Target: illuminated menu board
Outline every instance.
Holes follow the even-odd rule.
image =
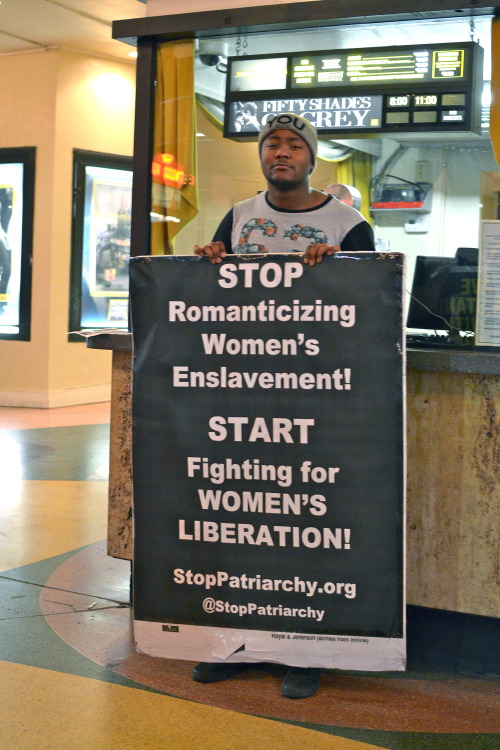
[[[439,49],[427,48],[409,48],[402,50],[391,51],[367,50],[359,52],[336,53],[332,52],[291,58],[291,87],[295,89],[318,87],[371,86],[375,83],[428,82],[456,80],[465,80],[468,49],[458,46],[454,48]]]
[[[424,132],[428,131],[457,132],[480,132],[483,49],[472,41],[455,44],[427,45],[318,52],[284,55],[229,58],[228,67],[224,131],[227,138],[249,137],[260,129],[271,115],[281,112],[294,112],[308,118],[320,132],[339,134],[378,132]]]

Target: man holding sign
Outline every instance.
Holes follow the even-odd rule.
[[[250,199],[237,204],[223,219],[210,243],[193,248],[196,255],[208,257],[212,263],[219,263],[229,253],[283,253],[302,252],[304,264],[313,266],[338,251],[371,251],[375,250],[372,228],[359,212],[330,195],[310,187],[310,177],[316,165],[317,143],[317,132],[308,120],[295,114],[278,114],[268,120],[260,132],[258,142],[262,170],[267,182],[267,190]],[[319,683],[320,669],[291,667],[285,675],[282,686],[282,695],[291,698],[304,698],[315,694]],[[222,681],[255,665],[246,663],[202,663],[193,668],[193,679],[202,682]]]
[[[308,120],[296,114],[280,114],[269,119],[260,132],[258,143],[262,170],[267,182],[267,190],[252,198],[237,204],[222,221],[211,242],[203,246],[195,245],[195,254],[209,257],[214,264],[229,253],[304,252],[304,264],[313,265],[321,261],[323,255],[331,255],[337,251],[362,251],[375,249],[372,229],[359,212],[334,198],[310,186],[310,177],[316,165],[317,132]]]

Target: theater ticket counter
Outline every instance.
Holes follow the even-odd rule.
[[[323,112],[313,124],[322,129],[320,161],[311,184],[321,190],[332,181],[356,185],[374,225],[377,249],[405,253],[410,273],[418,255],[452,256],[461,245],[477,247],[480,220],[500,218],[486,212],[497,208],[497,190],[488,204],[482,184],[485,175],[497,174],[498,167],[480,116],[483,75],[481,42],[486,49],[491,25],[485,2],[476,2],[473,21],[442,10],[441,3],[428,3],[428,21],[450,29],[441,47],[408,49],[412,96],[400,96],[399,84],[407,94],[408,82],[390,82],[389,72],[373,86],[373,74],[360,78],[358,57],[354,74],[341,53],[332,61],[327,49],[364,49],[363,65],[370,66],[376,45],[369,16],[377,14],[376,33],[388,47],[400,46],[400,23],[415,23],[407,13],[391,18],[387,4],[373,0],[368,18],[364,2],[349,4],[349,18],[334,0],[312,3],[286,3],[265,7],[200,12],[196,14],[162,15],[114,23],[113,37],[138,46],[136,125],[131,245],[131,255],[176,253],[212,235],[221,218],[235,202],[248,197],[263,187],[252,172],[256,145],[238,118],[241,100],[252,101],[256,109],[281,106],[282,99],[339,107],[350,100],[342,86],[355,74],[361,101],[375,107],[368,121],[360,114],[336,118]],[[410,610],[431,613],[430,619],[408,618],[409,657],[414,639],[432,639],[439,628],[444,646],[451,639],[450,618],[439,619],[439,613],[481,619],[477,639],[483,639],[484,663],[472,667],[489,672],[487,643],[500,615],[497,542],[500,523],[500,496],[498,415],[500,411],[500,349],[407,348],[407,432],[406,600]],[[134,559],[131,445],[132,335],[121,331],[88,336],[87,347],[113,351],[109,505],[108,554],[119,559]],[[196,110],[182,111],[182,133],[192,133],[192,140],[178,142],[168,129],[180,116],[174,106],[168,112],[157,103],[175,101],[167,91],[154,97],[155,64],[185,86],[187,75],[182,65],[192,56]],[[237,66],[277,53],[284,70],[296,70],[296,79],[273,77]],[[390,190],[407,195],[408,185],[426,190],[411,197],[413,214],[407,215]],[[354,155],[345,174],[331,163],[352,151]],[[328,31],[328,42],[321,45],[320,21]],[[345,81],[334,71],[345,64]],[[357,134],[345,129],[355,123],[361,128]],[[460,637],[474,639],[471,628]],[[318,57],[306,50],[327,50]],[[417,40],[418,28],[406,32]],[[259,86],[247,88],[256,75]],[[456,25],[466,19],[466,31]],[[433,651],[439,666],[439,647]],[[200,205],[194,196],[198,184]]]
[[[498,594],[498,542],[500,527],[500,465],[498,423],[500,408],[500,353],[408,349],[407,354],[407,456],[407,600],[409,605],[496,618],[500,617],[500,598]],[[130,334],[118,332],[98,334],[87,339],[87,347],[95,349],[107,349],[113,351],[109,499],[108,555],[130,561],[133,557],[133,520],[131,435],[132,338]]]

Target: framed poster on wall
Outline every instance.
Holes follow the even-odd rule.
[[[131,195],[132,189],[132,158],[92,152],[74,150],[73,212],[72,251],[70,305],[70,332],[114,328],[128,328],[128,263],[130,252]],[[75,336],[74,340],[82,341],[80,337]]]
[[[0,148],[0,339],[23,340],[30,340],[31,296],[31,277],[32,255],[35,165],[35,148]]]

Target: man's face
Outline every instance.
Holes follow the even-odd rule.
[[[264,176],[271,185],[286,190],[291,190],[307,181],[311,172],[312,162],[312,157],[308,146],[302,138],[289,130],[276,130],[263,140],[261,150],[261,165]]]

